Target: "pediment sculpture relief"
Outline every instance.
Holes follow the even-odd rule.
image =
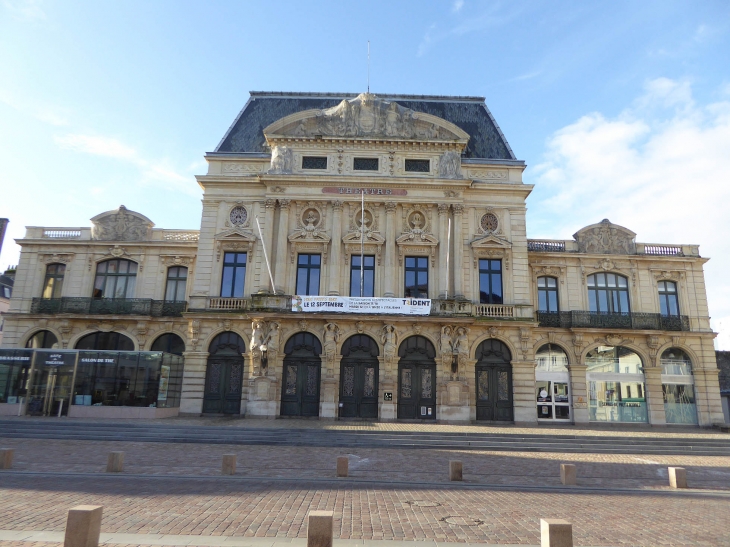
[[[578,244],[579,252],[585,253],[604,254],[636,254],[636,249],[635,238],[636,234],[630,230],[621,226],[611,223],[608,219],[604,219],[599,223],[585,227],[580,230],[573,235]]]
[[[468,142],[469,135],[452,123],[432,115],[417,112],[401,106],[395,102],[383,100],[370,93],[364,93],[353,99],[343,100],[339,105],[323,110],[309,110],[288,116],[268,126],[264,131],[267,138],[276,136],[305,137],[325,136],[330,137],[347,137],[417,139],[429,139]]]
[[[92,236],[94,240],[109,241],[143,241],[151,239],[151,233],[154,223],[146,217],[133,211],[128,210],[125,206],[121,205],[117,210],[102,213],[92,218]]]

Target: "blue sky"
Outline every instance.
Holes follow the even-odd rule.
[[[201,193],[192,176],[205,172],[204,153],[213,150],[253,90],[362,92],[366,86],[366,41],[371,40],[371,92],[483,96],[518,157],[528,163],[524,181],[536,185],[528,204],[528,237],[569,238],[579,227],[608,218],[637,232],[639,242],[700,243],[702,255],[713,259],[705,266],[711,314],[723,348],[730,349],[730,224],[726,212],[730,197],[730,3],[724,1],[504,2],[471,1],[327,2],[56,1],[0,0],[0,215],[12,220],[0,260],[0,268],[17,262],[18,250],[11,238],[22,237],[25,225],[86,226],[92,216],[123,204],[150,217],[161,228],[198,228]]]

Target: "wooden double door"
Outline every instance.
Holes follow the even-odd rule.
[[[289,339],[285,347],[285,352],[280,411],[280,416],[290,416],[313,417],[320,415],[321,344],[318,339],[310,333],[302,332],[296,334]]]
[[[429,340],[421,336],[413,336],[406,339],[399,348],[398,388],[397,419],[424,420],[436,420],[436,372],[435,349]]]
[[[240,414],[244,363],[243,354],[246,350],[245,343],[239,335],[229,330],[216,336],[209,348],[209,356],[207,364],[204,396],[202,412],[212,414]]]
[[[477,361],[476,366],[476,420],[493,421],[514,421],[511,357],[509,350],[501,341],[490,339],[481,343],[476,352]]]
[[[354,335],[343,343],[340,373],[339,410],[339,417],[350,418],[378,419],[378,376],[379,372],[378,349],[377,343],[367,335]]]

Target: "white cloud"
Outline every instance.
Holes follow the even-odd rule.
[[[63,148],[90,154],[128,160],[138,162],[138,156],[135,150],[115,139],[101,136],[94,136],[78,134],[67,134],[69,135],[54,138],[57,144]]]
[[[452,12],[457,13],[459,13],[463,7],[465,2],[463,1],[465,0],[454,0],[452,4]]]
[[[558,131],[548,140],[545,161],[536,167],[536,184],[550,196],[539,204],[535,226],[546,226],[544,233],[530,234],[534,237],[568,237],[581,227],[608,218],[637,232],[637,241],[653,243],[699,243],[702,256],[711,256],[711,261],[705,266],[710,314],[723,322],[723,328],[730,330],[730,226],[726,210],[730,195],[730,100],[698,107],[692,96],[690,83],[661,78],[647,83],[645,93],[617,117],[609,118],[599,113],[591,113]],[[722,331],[720,343],[730,350],[730,333]]]
[[[11,15],[17,19],[32,21],[46,20],[46,15],[41,6],[42,2],[39,0],[3,0],[3,6]]]
[[[0,103],[3,103],[16,110],[30,115],[43,122],[56,126],[63,126],[68,125],[67,114],[67,109],[45,104],[35,102],[27,98],[19,99],[6,90],[0,89]]]

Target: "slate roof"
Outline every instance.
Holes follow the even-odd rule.
[[[250,92],[250,98],[216,149],[215,153],[269,153],[262,130],[275,121],[288,115],[308,109],[326,109],[337,105],[344,99],[350,100],[356,97],[359,93],[316,93]],[[481,159],[516,160],[509,145],[485,104],[483,97],[465,97],[376,94],[379,98],[396,102],[406,108],[440,117],[456,125],[471,136],[463,157]]]

